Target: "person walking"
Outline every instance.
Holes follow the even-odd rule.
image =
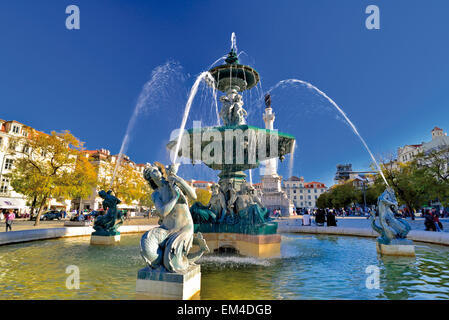
[[[6,232],[8,232],[8,228],[11,232],[12,230],[12,225],[15,218],[15,215],[13,211],[11,210],[9,210],[9,212],[6,216]]]

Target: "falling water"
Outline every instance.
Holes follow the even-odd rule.
[[[296,144],[296,140],[294,140],[292,144],[290,155],[288,171],[288,178],[291,178],[293,175],[294,157],[294,155]]]
[[[313,90],[328,100],[337,110],[345,119],[352,129],[356,135],[357,135],[377,167],[378,171],[382,177],[386,185],[389,186],[389,185],[381,169],[371,151],[363,138],[359,133],[355,126],[350,120],[342,109],[329,97],[323,92],[319,89],[308,82],[296,79],[286,79],[288,80],[283,80],[279,82],[274,87],[269,90],[269,92],[286,83],[288,84],[297,83],[304,85],[308,88]]]
[[[192,104],[198,90],[198,88],[202,80],[207,77],[209,81],[214,81],[214,79],[211,74],[207,71],[205,71],[200,74],[197,78],[190,91],[188,99],[185,107],[184,114],[182,120],[178,138],[175,149],[174,158],[173,163],[176,163],[178,156],[180,145],[185,127],[190,110]]]
[[[179,77],[180,71],[182,68],[177,62],[169,61],[163,65],[157,67],[153,70],[151,79],[145,83],[140,93],[134,110],[128,124],[124,138],[122,142],[118,158],[114,169],[113,176],[110,183],[110,187],[111,189],[119,166],[128,146],[131,133],[140,114],[146,110],[149,104],[148,101],[152,98],[156,97],[161,98],[166,94],[165,90],[170,80],[175,76]]]
[[[221,57],[211,64],[208,68],[208,70],[209,70],[219,62],[219,61],[224,60],[227,58],[227,55],[225,55]]]

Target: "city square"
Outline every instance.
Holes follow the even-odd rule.
[[[108,14],[101,13],[101,3],[81,1],[75,4],[54,6],[47,3],[34,9],[48,22],[32,29],[11,28],[10,48],[4,53],[9,73],[1,78],[5,88],[0,119],[0,300],[208,300],[449,300],[449,139],[445,92],[449,46],[438,41],[444,31],[440,10],[423,2],[395,20],[390,17],[404,8],[381,0],[378,5],[348,4],[341,6],[329,1],[323,7],[309,1],[279,5],[267,2],[265,7],[249,12],[255,3],[240,4],[243,11],[231,14],[232,20],[210,28],[210,15],[219,5],[178,4],[172,9],[152,2],[110,1]],[[425,9],[431,19],[414,28],[425,29],[420,34],[400,27]],[[274,23],[250,30],[258,15],[271,11]],[[246,305],[241,313],[271,314],[271,305]],[[178,309],[178,314],[211,313],[211,309],[190,309],[187,303]],[[282,16],[287,15],[302,36],[292,41],[295,32]],[[330,28],[341,15],[346,20],[337,28]],[[112,18],[118,25],[95,24]],[[396,41],[398,35],[417,41]],[[19,12],[23,2],[8,10]],[[225,310],[238,315],[238,308]],[[367,72],[366,60],[373,65]],[[409,74],[413,62],[414,77]]]

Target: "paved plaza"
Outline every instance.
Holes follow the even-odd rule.
[[[337,217],[337,227],[358,228],[367,228],[371,229],[371,225],[370,220],[365,217]],[[414,220],[407,218],[406,220],[410,225],[413,230],[418,230],[425,231],[424,218],[417,218]],[[299,216],[293,216],[289,218],[283,218],[276,220],[281,224],[287,223],[290,225],[302,225],[302,215]],[[443,232],[447,232],[449,229],[449,218],[439,219],[443,225]],[[312,217],[312,225],[315,226],[314,217]]]

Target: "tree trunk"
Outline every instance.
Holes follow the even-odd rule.
[[[48,196],[44,196],[44,197],[39,208],[38,214],[37,214],[34,226],[38,226],[40,221],[40,217],[43,211],[45,203],[46,203],[47,197]]]
[[[410,216],[412,220],[416,220],[415,219],[414,209],[410,206],[408,207],[410,214]]]
[[[37,198],[37,196],[34,196],[33,201],[31,207],[30,215],[29,220],[30,221],[32,221],[32,219],[34,212],[36,204]]]

